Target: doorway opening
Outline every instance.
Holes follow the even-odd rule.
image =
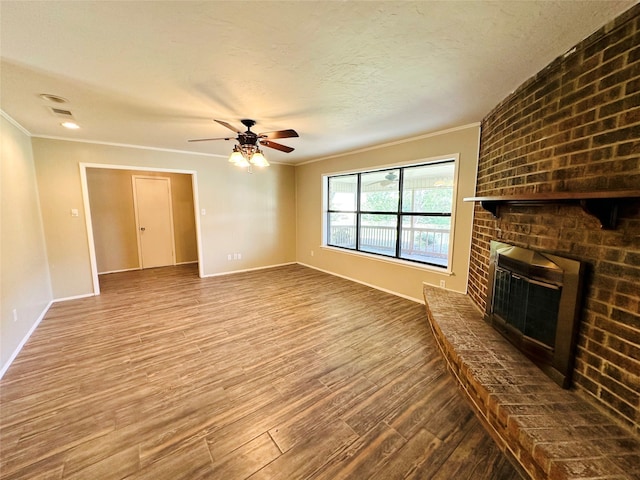
[[[94,294],[100,294],[99,275],[110,273],[169,265],[198,263],[198,276],[202,277],[202,255],[196,171],[159,169],[144,167],[96,164],[80,164],[81,176]],[[152,236],[162,230],[160,244]]]

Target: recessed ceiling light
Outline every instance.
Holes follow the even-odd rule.
[[[73,122],[70,122],[69,121],[61,123],[62,126],[69,129],[78,129],[80,128],[79,125]]]
[[[62,97],[56,95],[50,94],[44,94],[44,93],[39,95],[42,99],[55,103],[66,103],[69,101],[68,100]]]

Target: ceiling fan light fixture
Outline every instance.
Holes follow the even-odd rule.
[[[246,158],[242,157],[240,160],[236,161],[234,165],[240,168],[246,168],[250,167],[250,163],[248,162]]]
[[[246,162],[246,160],[237,146],[236,146],[232,152],[229,158],[229,162],[237,165],[240,163]]]
[[[265,167],[269,166],[269,163],[262,153],[261,149],[257,149],[257,150],[251,157],[250,163],[258,167]]]

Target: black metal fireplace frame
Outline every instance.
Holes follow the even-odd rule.
[[[560,386],[564,388],[570,388],[580,319],[582,290],[585,265],[579,261],[491,240],[487,301],[484,319],[489,323]],[[494,312],[494,299],[496,275],[497,268],[506,269],[535,283],[543,281],[561,290],[555,336],[555,344],[552,348],[544,345],[515,328]]]

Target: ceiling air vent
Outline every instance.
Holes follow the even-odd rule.
[[[44,100],[55,103],[66,103],[69,101],[68,100],[62,97],[56,95],[43,93],[38,96]]]
[[[70,119],[68,118],[73,118],[72,112],[68,110],[64,109],[61,109],[53,107],[49,107],[52,113],[56,116],[63,118]]]

